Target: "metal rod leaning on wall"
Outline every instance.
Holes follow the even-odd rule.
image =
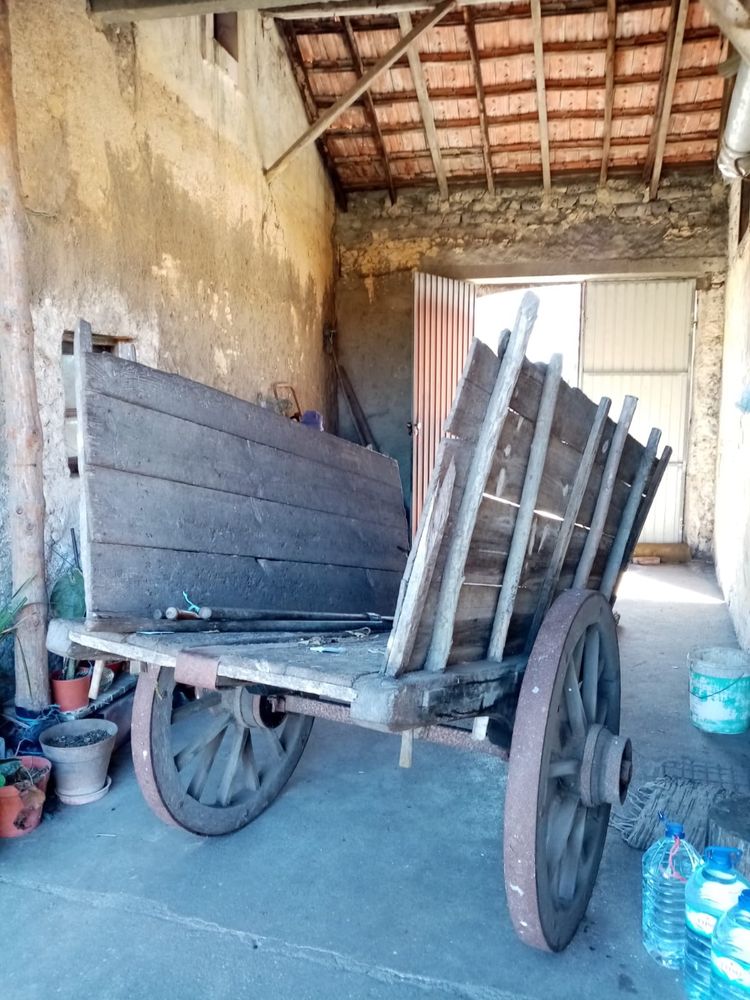
[[[617,532],[609,554],[600,585],[600,592],[610,601],[616,584],[629,538],[643,500],[643,494],[647,479],[654,463],[661,434],[660,429],[652,428],[647,445],[640,462],[625,505]]]
[[[592,471],[612,401],[604,396],[600,401],[576,475],[563,519],[547,569],[540,589],[538,601],[526,641],[526,650],[530,651],[545,615],[552,601],[566,555]]]
[[[426,670],[441,671],[445,669],[451,647],[455,617],[470,544],[483,494],[513,393],[524,361],[526,347],[538,312],[539,298],[528,291],[524,296],[517,314],[513,332],[497,376],[474,450],[442,577],[432,637],[425,665]]]
[[[623,402],[622,410],[611,441],[605,465],[600,489],[586,542],[577,567],[573,585],[575,589],[586,588],[606,521],[621,459],[630,426],[638,401],[636,397],[626,396]]]
[[[540,486],[546,460],[554,414],[561,380],[562,366],[562,355],[554,353],[547,367],[523,487],[495,614],[487,655],[490,660],[501,661],[526,556]]]

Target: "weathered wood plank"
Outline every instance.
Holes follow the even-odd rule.
[[[316,433],[271,411],[178,375],[163,372],[107,354],[88,354],[82,360],[87,394],[98,393],[167,414],[300,456],[309,458],[347,472],[368,477],[389,485],[400,495],[401,489],[397,463],[392,459],[326,433]]]
[[[508,412],[508,405],[523,364],[525,351],[538,309],[538,298],[528,291],[521,302],[511,338],[485,411],[481,429],[475,445],[460,507],[456,519],[443,573],[426,668],[436,671],[444,670],[450,651],[450,636],[475,522],[501,431]]]
[[[404,511],[400,496],[393,483],[351,473],[305,455],[296,454],[191,421],[103,395],[93,394],[87,400],[86,460],[88,468],[96,466],[249,497],[280,502],[290,506],[359,518],[373,523],[404,527]],[[317,440],[309,441],[314,454]],[[311,437],[320,433],[307,428]]]
[[[91,541],[108,544],[151,546],[180,552],[191,551],[213,554],[403,571],[408,549],[405,522],[399,526],[374,525],[358,519],[316,511],[307,511],[279,503],[107,469],[90,468],[85,472]]]
[[[413,550],[415,554],[407,585],[403,584],[403,596],[389,641],[386,660],[386,673],[395,677],[403,672],[412,652],[418,628],[427,598],[450,509],[456,474],[455,463],[452,459],[445,471],[436,469],[433,475],[436,486],[420,519],[418,536]]]
[[[206,554],[202,552],[176,552],[165,549],[94,543],[91,548],[91,590],[96,602],[88,605],[88,613],[94,615],[112,613],[150,615],[154,609],[181,602],[183,589],[200,604],[232,605],[294,611],[314,610],[335,612],[393,614],[402,570],[384,570]]]
[[[478,422],[482,419],[500,363],[496,354],[485,345],[470,351],[464,374],[460,399],[456,399],[445,424],[445,431],[470,442],[476,438]],[[561,388],[552,426],[552,437],[569,446],[582,455],[587,443],[588,434],[596,416],[597,405],[580,390],[564,384]],[[510,409],[534,424],[538,410],[544,376],[545,366],[533,364],[526,359],[520,373],[517,385],[510,402]],[[628,485],[637,471],[644,446],[629,434],[626,441],[620,467],[620,476]],[[596,461],[603,465],[616,426],[615,422],[608,419]]]

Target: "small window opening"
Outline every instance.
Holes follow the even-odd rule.
[[[76,386],[76,371],[73,358],[74,354],[74,336],[72,331],[64,331],[62,343],[62,374],[64,394],[64,435],[68,467],[71,475],[79,475],[78,460],[77,429]],[[114,353],[117,345],[115,339],[94,335],[93,342],[93,353]]]
[[[230,12],[228,13],[214,13],[213,18],[213,36],[216,41],[235,61],[239,61],[238,12]]]

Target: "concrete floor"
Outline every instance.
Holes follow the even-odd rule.
[[[515,939],[505,908],[501,860],[501,834],[505,771],[497,761],[417,743],[413,770],[398,769],[398,739],[342,726],[317,723],[305,754],[285,793],[251,826],[228,838],[202,839],[166,827],[151,814],[138,792],[126,747],[113,763],[113,788],[105,799],[81,809],[60,807],[32,836],[0,843],[0,889],[3,948],[0,994],[3,1000],[199,998],[425,1000],[447,995],[465,1000],[586,1000],[603,996],[682,997],[678,977],[650,962],[640,944],[640,858],[611,831],[593,900],[579,934],[564,955],[548,956],[528,950]],[[695,566],[643,568],[629,572],[619,602],[624,679],[624,728],[633,735],[642,777],[669,757],[749,768],[748,737],[710,737],[692,728],[688,719],[686,652],[693,644],[734,643],[732,628],[709,569]]]

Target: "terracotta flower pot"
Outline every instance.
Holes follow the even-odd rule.
[[[80,805],[95,801],[105,795],[109,788],[107,773],[117,731],[116,723],[99,718],[86,718],[57,724],[43,731],[39,738],[46,755],[54,765],[57,796],[67,805]],[[105,738],[89,745],[55,746],[58,741],[75,740],[94,730],[104,730],[108,734]]]
[[[31,756],[20,756],[23,767],[44,769],[44,774],[33,784],[37,794],[19,791],[17,785],[7,785],[0,788],[0,838],[11,838],[23,836],[37,827],[41,820],[46,790],[51,768],[50,761],[43,757]]]
[[[88,671],[84,676],[76,677],[71,680],[65,680],[58,677],[51,677],[53,699],[62,711],[72,711],[84,707],[88,704],[88,693],[91,681]]]

